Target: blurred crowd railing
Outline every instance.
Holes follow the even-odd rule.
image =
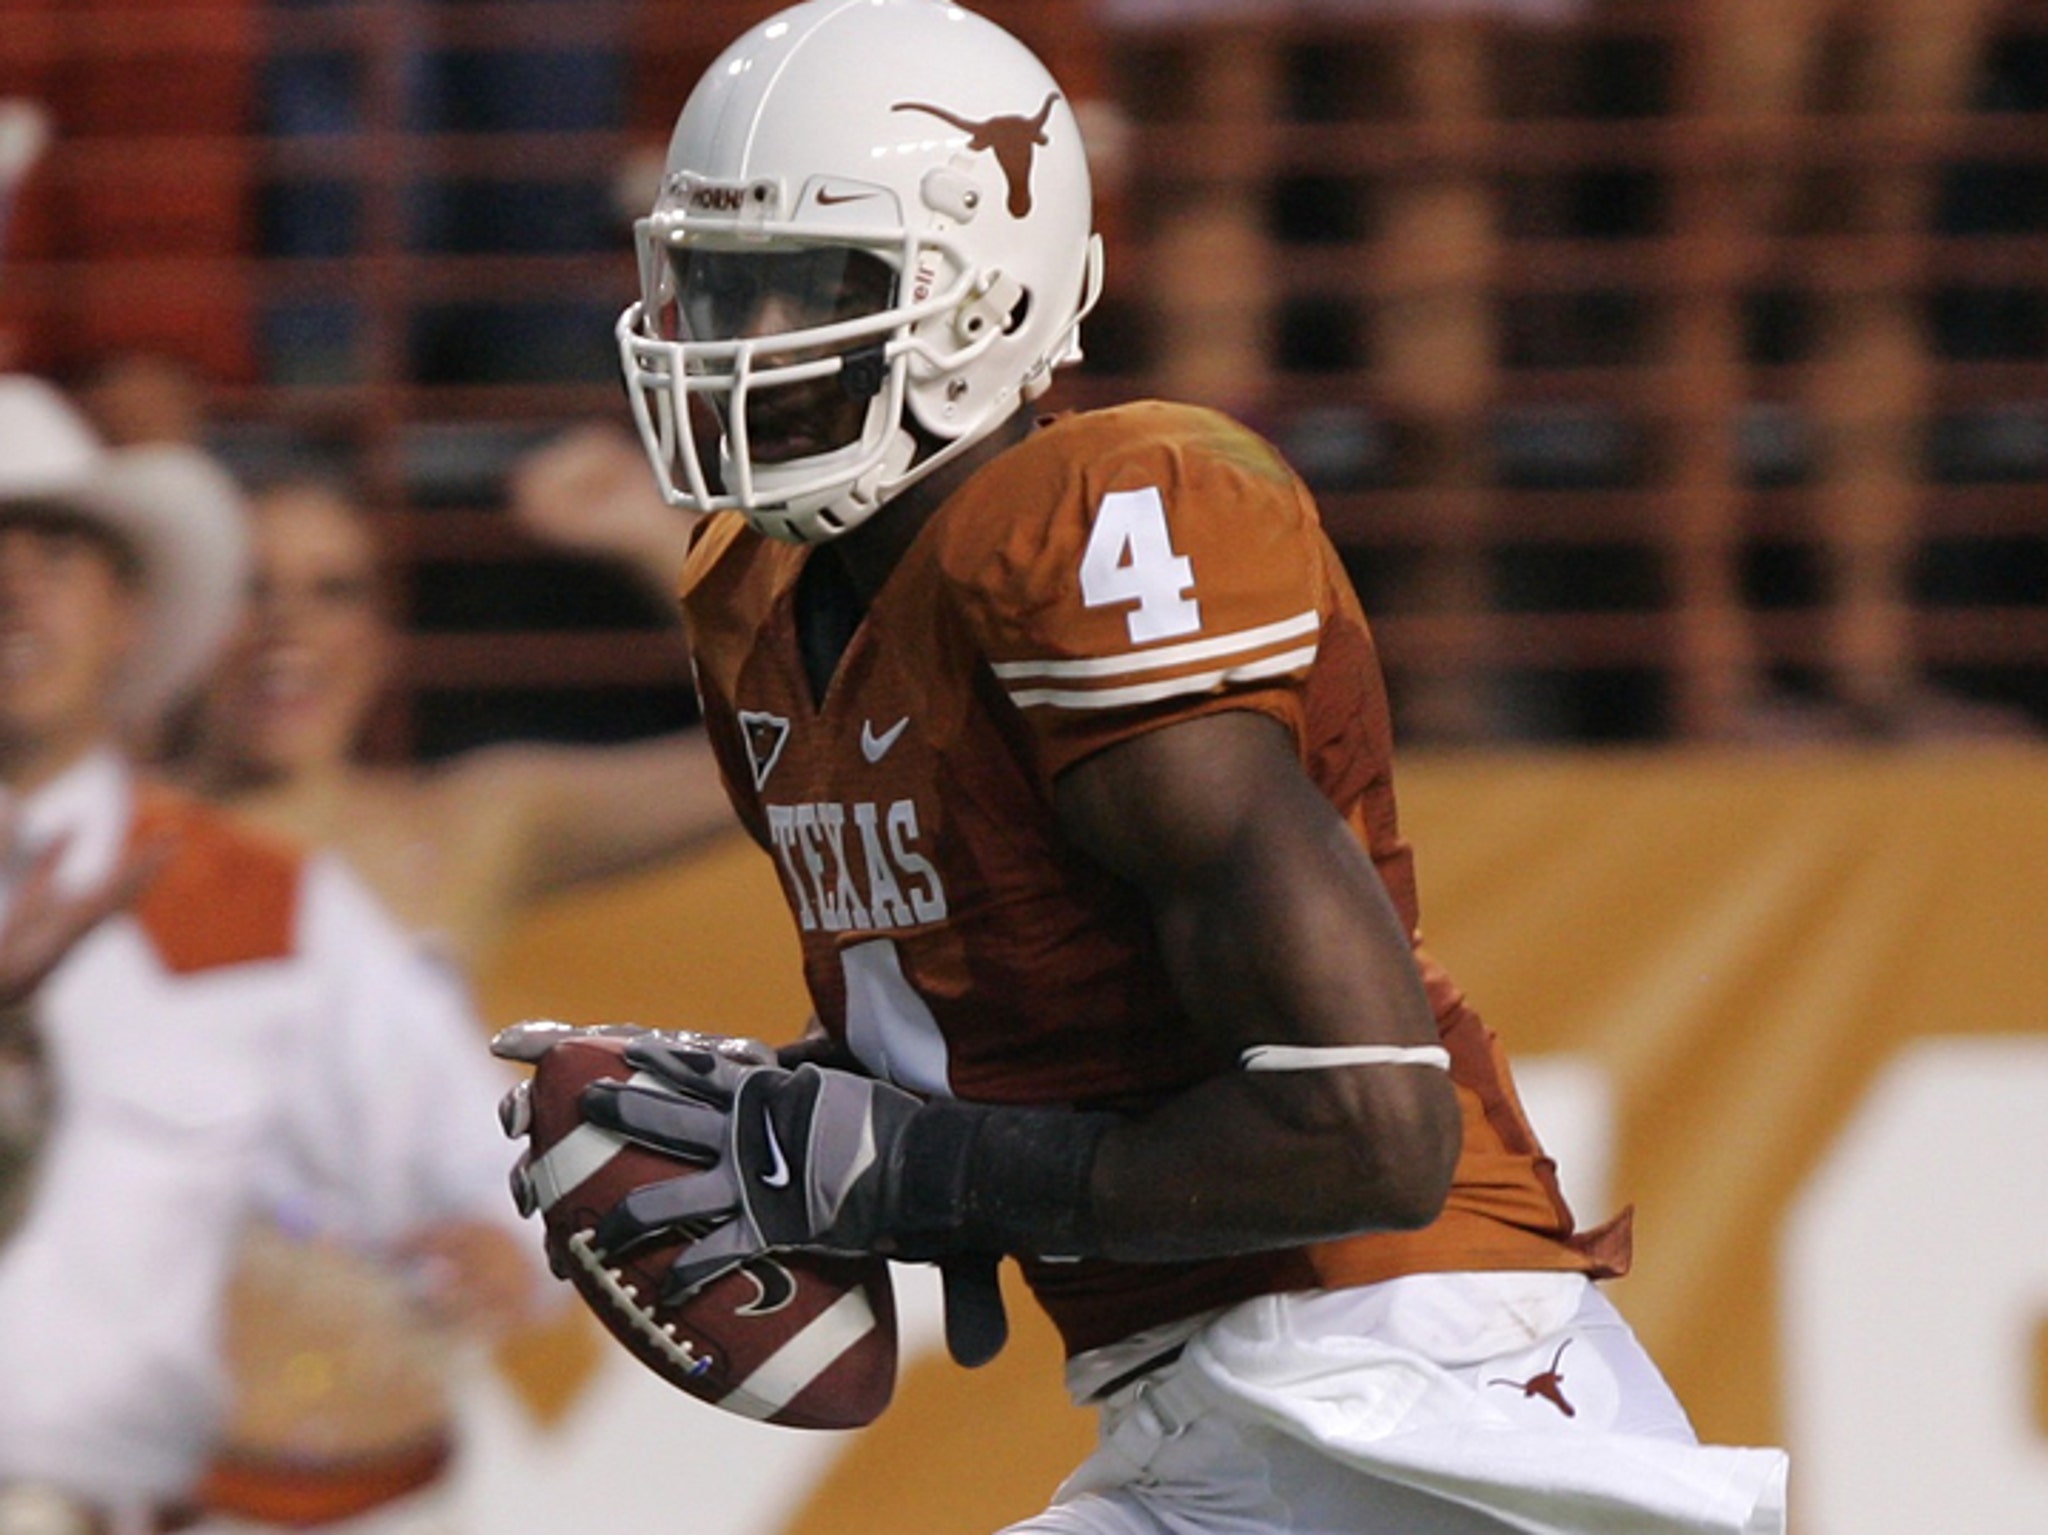
[[[1064,404],[1159,392],[1232,408],[1274,437],[1308,476],[1373,612],[1405,728],[1428,739],[1712,739],[2024,732],[2048,722],[2048,12],[2043,0],[1554,0],[1486,5],[1013,0],[985,7],[1048,57],[1096,129],[1112,285]],[[0,315],[31,366],[63,370],[126,344],[185,350],[215,378],[222,449],[255,471],[308,457],[342,466],[390,516],[412,580],[414,701],[458,699],[469,724],[412,731],[423,750],[510,722],[542,693],[614,699],[686,686],[671,652],[644,643],[645,609],[541,562],[500,516],[504,464],[566,421],[621,416],[609,323],[632,293],[629,215],[686,87],[730,36],[773,5],[705,0],[0,0],[0,94],[45,97],[59,136],[22,200],[0,284]]]

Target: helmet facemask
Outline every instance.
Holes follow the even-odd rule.
[[[973,284],[965,255],[944,235],[761,219],[739,232],[731,220],[695,218],[683,207],[638,222],[643,298],[622,316],[617,331],[633,405],[658,478],[671,502],[701,510],[738,509],[773,535],[804,542],[837,536],[870,514],[920,458],[920,443],[905,407],[914,382],[969,365],[1000,337],[1001,326],[982,314],[969,322],[979,334],[961,336],[961,315],[975,310]],[[750,189],[749,201],[778,202],[774,188]],[[934,322],[942,319],[947,350],[934,347]],[[863,201],[894,201],[879,188]],[[716,440],[715,476],[706,442]],[[914,297],[904,302],[905,272]]]

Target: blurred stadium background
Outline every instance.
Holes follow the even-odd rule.
[[[2037,916],[2048,849],[2048,759],[2023,737],[2048,725],[2048,4],[1908,0],[1844,7],[1813,44],[1813,89],[1791,100],[1764,87],[1809,0],[1526,0],[1520,4],[989,0],[1084,101],[1098,144],[1111,284],[1063,406],[1162,392],[1235,409],[1285,447],[1314,486],[1374,617],[1412,757],[1405,783],[1433,943],[1544,1084],[1552,1139],[1582,1146],[1588,1200],[1641,1203],[1641,1273],[1616,1291],[1712,1438],[1791,1443],[1802,1531],[1832,1535],[2048,1529],[2047,980]],[[57,135],[12,209],[0,314],[17,365],[71,376],[114,350],[155,349],[199,367],[213,390],[212,446],[247,474],[320,464],[362,484],[401,550],[410,662],[377,734],[383,752],[428,758],[509,734],[616,740],[691,718],[686,664],[643,595],[608,570],[542,554],[501,515],[507,463],[569,422],[622,416],[609,328],[634,286],[629,224],[686,88],[728,38],[774,6],[711,0],[0,0],[0,96],[41,101]],[[993,1375],[963,1379],[924,1359],[880,1430],[847,1444],[732,1425],[618,1374],[566,1383],[546,1423],[477,1386],[479,1531],[558,1527],[593,1465],[637,1481],[643,1506],[698,1534],[978,1532],[1035,1508],[1087,1435],[1055,1393],[1049,1340],[1030,1331]],[[486,979],[493,1016],[628,1017],[778,1035],[803,1012],[765,865],[741,847],[539,913]],[[1906,575],[1869,622],[1903,635],[1917,702],[1899,713],[1840,708],[1830,667],[1845,642],[1828,602],[1857,571],[1858,510]],[[1969,59],[1957,88],[1921,89],[1944,47]]]

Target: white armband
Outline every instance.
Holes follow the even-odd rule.
[[[1449,1052],[1441,1046],[1395,1046],[1373,1045],[1309,1047],[1265,1045],[1246,1048],[1239,1057],[1242,1069],[1255,1072],[1316,1070],[1355,1065],[1401,1064],[1430,1066],[1448,1071],[1450,1064]]]

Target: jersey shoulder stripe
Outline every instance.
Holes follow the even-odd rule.
[[[1315,647],[1310,646],[1239,666],[1212,670],[1152,683],[1090,690],[1044,688],[1013,690],[1009,696],[1019,708],[1058,707],[1073,709],[1114,709],[1140,706],[1179,697],[1205,694],[1227,687],[1267,680],[1306,669],[1315,661]]]
[[[999,678],[1098,679],[1171,669],[1191,663],[1257,651],[1275,643],[1314,634],[1320,629],[1321,617],[1315,610],[1308,610],[1287,619],[1205,639],[1154,649],[1078,659],[1026,660],[995,663],[992,669]]]
[[[1315,662],[1317,643],[1273,648],[1320,629],[1321,617],[1312,610],[1290,619],[1159,651],[1070,661],[1003,663],[992,668],[1001,679],[1017,676],[1079,682],[1082,686],[1009,687],[1009,698],[1020,708],[1108,709],[1139,706],[1304,671]],[[1175,673],[1143,682],[1122,680],[1161,672]],[[1207,664],[1226,659],[1226,665]]]

